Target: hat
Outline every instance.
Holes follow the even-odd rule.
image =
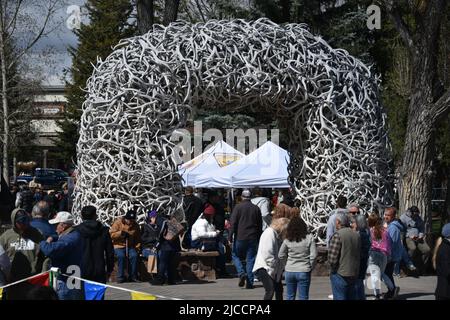
[[[15,223],[28,224],[30,223],[30,217],[26,212],[25,210],[21,209],[19,210],[18,210],[15,216]]]
[[[446,223],[448,224],[445,224],[442,230],[442,236],[445,238],[450,238],[450,223]]]
[[[156,217],[157,215],[157,211],[155,210],[151,210],[153,211],[148,212],[148,218]]]
[[[241,197],[244,198],[249,198],[251,197],[251,193],[250,190],[246,189],[242,191]]]
[[[49,221],[50,224],[56,224],[61,223],[72,224],[74,223],[73,218],[73,217],[69,212],[65,211],[60,211],[62,212],[58,212],[55,218],[50,220]]]
[[[204,215],[214,215],[215,213],[215,209],[212,205],[208,204],[205,207],[205,208],[203,212]]]
[[[131,220],[135,220],[136,218],[136,212],[133,210],[129,210],[126,214],[124,218],[127,219]]]

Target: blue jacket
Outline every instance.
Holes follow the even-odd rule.
[[[49,237],[57,238],[58,236],[56,232],[56,228],[52,225],[44,218],[33,218],[31,222],[31,226],[32,226],[40,231],[46,240]]]
[[[67,233],[61,234],[58,240],[50,243],[43,241],[40,242],[40,249],[45,255],[51,259],[51,263],[52,267],[56,267],[60,268],[62,273],[66,273],[67,266],[75,265],[80,267],[82,258],[82,241],[80,233],[77,230],[73,229]],[[64,276],[62,279],[63,280],[67,279]]]
[[[391,252],[390,261],[396,262],[401,261],[402,258],[403,246],[402,240],[401,233],[404,229],[402,224],[399,221],[395,220],[389,224],[388,227],[388,233],[390,237],[391,241]]]

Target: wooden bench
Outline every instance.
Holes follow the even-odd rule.
[[[212,251],[204,252],[197,250],[189,249],[191,250],[179,252],[178,270],[183,280],[204,280],[211,281],[216,279],[216,273],[215,269],[216,263],[216,259],[219,255],[219,251]]]
[[[177,270],[183,280],[196,280],[211,281],[216,280],[216,273],[215,269],[216,263],[216,257],[219,256],[219,252],[215,251],[203,252],[199,250],[190,249],[187,251],[182,251],[177,254]],[[138,260],[138,276],[141,281],[151,281],[155,275],[148,273],[147,268],[147,260],[140,256]],[[117,282],[117,272],[118,268],[117,261],[117,257],[115,257],[115,264],[113,273],[111,275],[110,282]]]

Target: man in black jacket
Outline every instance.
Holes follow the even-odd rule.
[[[83,221],[77,228],[82,238],[83,253],[81,267],[81,277],[85,279],[103,283],[106,283],[114,267],[114,250],[108,228],[95,219],[97,219],[96,208],[92,206],[87,206],[82,208],[81,214]]]
[[[232,258],[239,275],[239,286],[242,287],[247,280],[246,289],[253,289],[254,276],[252,272],[256,257],[259,241],[262,231],[262,218],[260,209],[250,201],[251,193],[249,190],[244,190],[241,195],[242,202],[235,206],[231,216],[229,236],[229,242],[233,241],[233,249]],[[246,268],[244,266],[241,260],[245,260]]]
[[[201,214],[203,210],[204,204],[202,200],[194,195],[193,192],[194,191],[192,187],[188,186],[185,190],[185,195],[183,199],[183,208],[185,215],[185,219],[188,224],[187,230],[183,245],[186,249],[190,247],[191,239],[191,230],[192,226]]]

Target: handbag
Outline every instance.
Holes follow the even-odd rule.
[[[176,240],[179,235],[184,231],[184,227],[179,223],[175,217],[173,217],[169,219],[171,220],[166,220],[166,230],[163,237],[168,241],[172,241]]]

